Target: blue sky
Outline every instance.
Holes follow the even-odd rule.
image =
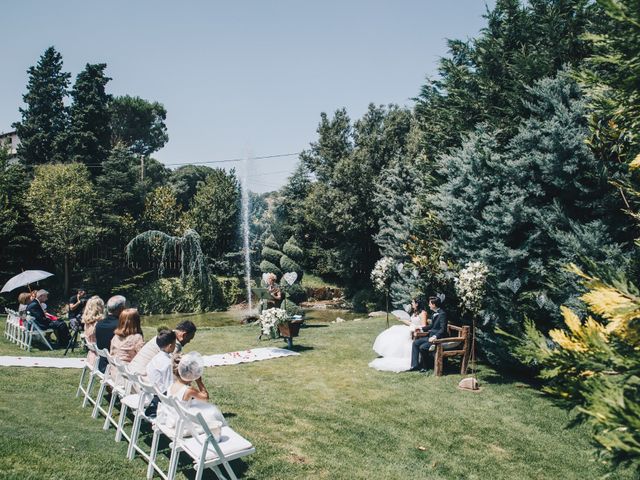
[[[410,105],[427,75],[435,75],[438,58],[446,53],[445,38],[473,38],[484,25],[483,13],[493,0],[306,1],[187,1],[183,2],[151,0],[97,2],[89,0],[41,1],[21,0],[3,4],[0,34],[4,52],[0,80],[0,131],[9,131],[11,123],[19,119],[18,111],[27,80],[26,71],[50,44],[63,54],[65,70],[76,76],[86,63],[108,63],[107,74],[114,79],[108,84],[108,93],[135,95],[165,104],[170,142],[154,156],[166,164],[183,164],[233,158],[299,152],[315,139],[320,114],[345,107],[353,120],[362,115],[369,103]],[[251,161],[249,187],[258,193],[280,187],[295,166],[296,157]],[[212,166],[228,167],[236,164],[224,163]]]

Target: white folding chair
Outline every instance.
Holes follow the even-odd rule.
[[[93,381],[94,374],[94,370],[97,370],[97,363],[98,363],[95,344],[89,345],[88,341],[86,344],[88,350],[96,355],[96,357],[93,365],[91,365],[85,360],[76,394],[76,398],[80,396],[81,392],[83,395],[83,402],[82,407],[85,408],[89,394]],[[88,382],[85,386],[85,378],[88,374]]]
[[[201,413],[192,413],[180,403],[176,403],[176,408],[181,418],[180,426],[176,440],[177,446],[176,451],[186,453],[192,458],[196,472],[196,480],[201,480],[204,470],[210,467],[220,479],[224,478],[219,466],[223,466],[230,478],[236,480],[237,478],[230,465],[230,461],[255,453],[255,449],[251,443],[228,426],[222,426],[220,439],[218,441]],[[191,430],[192,436],[186,438],[184,434],[190,425],[194,425],[205,433],[197,435]],[[172,472],[174,476],[177,465],[177,458],[175,459]]]
[[[81,377],[76,397],[82,392],[84,395],[82,407],[86,407],[87,403],[91,403],[91,405],[95,406],[98,397],[92,398],[91,394],[96,380],[100,383],[97,384],[100,385],[104,377],[104,373],[100,372],[98,367],[100,358],[96,344],[87,342],[87,349],[95,354],[95,360],[89,371],[89,379],[87,385],[83,389],[83,378]],[[85,362],[85,367],[88,366]]]
[[[39,340],[47,346],[50,350],[54,350],[53,349],[46,336],[48,334],[52,334],[54,330],[50,329],[42,330],[37,324],[32,316],[27,315],[25,331],[26,337],[24,342],[24,348],[28,351],[32,350],[31,349],[33,339]]]
[[[155,470],[164,480],[173,480],[177,468],[179,452],[178,449],[178,442],[176,442],[177,433],[181,428],[181,418],[176,409],[176,401],[162,393],[154,386],[153,388],[154,394],[158,396],[162,405],[158,405],[159,414],[156,418],[153,424],[153,435],[150,454],[148,460],[147,479],[152,479]],[[161,435],[163,435],[171,441],[170,445],[171,451],[167,473],[165,473],[157,462],[157,455]],[[175,424],[169,424],[162,421],[161,408],[166,409],[175,413]]]
[[[124,368],[125,366],[121,361],[106,352],[107,358],[109,365],[107,368],[110,373],[110,386],[112,387],[111,396],[103,428],[104,430],[108,430],[112,424],[116,429],[118,425],[118,420],[113,416],[113,412],[116,400],[124,398],[125,396],[129,394],[130,388],[128,384],[128,377]]]
[[[92,418],[97,418],[99,413],[107,417],[107,411],[101,406],[108,386],[113,388],[114,383],[112,377],[112,370],[108,365],[103,374],[101,371],[100,382],[100,386],[96,397],[92,414]],[[99,365],[100,359],[101,358],[109,359],[110,355],[107,349],[96,349],[98,356],[96,359],[96,365]]]
[[[134,414],[133,422],[129,438],[129,446],[126,457],[132,461],[137,451],[147,462],[151,456],[141,448],[137,443],[140,435],[143,420],[153,425],[155,419],[146,415],[146,408],[151,402],[155,393],[153,385],[142,380],[140,376],[132,372],[129,372],[132,383],[138,386],[138,393],[133,393],[125,397],[121,400],[122,404],[121,414],[126,412],[126,408],[131,409]],[[124,429],[124,423],[119,427]]]

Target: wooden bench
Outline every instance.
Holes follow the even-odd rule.
[[[462,357],[460,374],[465,375],[466,374],[470,357],[471,343],[471,334],[469,325],[461,327],[449,324],[447,327],[449,336],[445,338],[437,339],[432,343],[436,346],[434,364],[434,370],[435,376],[443,376],[443,369],[444,359],[450,357],[461,356]],[[426,332],[414,331],[414,338],[426,337],[430,334]]]

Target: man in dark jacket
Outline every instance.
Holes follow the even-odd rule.
[[[429,297],[429,307],[434,313],[431,324],[428,330],[428,336],[419,338],[414,341],[412,347],[412,358],[410,371],[416,371],[420,369],[420,357],[422,354],[422,361],[426,364],[428,359],[431,359],[433,355],[429,353],[434,340],[445,337],[448,331],[447,326],[447,314],[441,307],[441,300],[437,297]]]
[[[126,301],[125,296],[117,295],[110,298],[107,302],[107,316],[104,320],[97,322],[95,331],[97,348],[110,350],[111,341],[114,335],[114,330],[118,327],[120,314],[124,309],[126,305]],[[105,372],[108,363],[106,359],[100,356],[98,367],[101,372]]]
[[[52,320],[48,318],[42,305],[48,300],[48,292],[45,290],[40,290],[36,293],[36,297],[32,302],[28,304],[26,311],[28,316],[32,317],[34,322],[40,329],[45,330],[50,329],[54,330],[58,347],[65,347],[69,341],[70,336],[68,328],[66,324],[63,320]]]

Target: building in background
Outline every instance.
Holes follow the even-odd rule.
[[[16,131],[11,131],[6,133],[0,133],[0,146],[7,147],[9,150],[9,163],[13,163],[17,162],[17,149],[20,142],[19,138],[17,135]]]

